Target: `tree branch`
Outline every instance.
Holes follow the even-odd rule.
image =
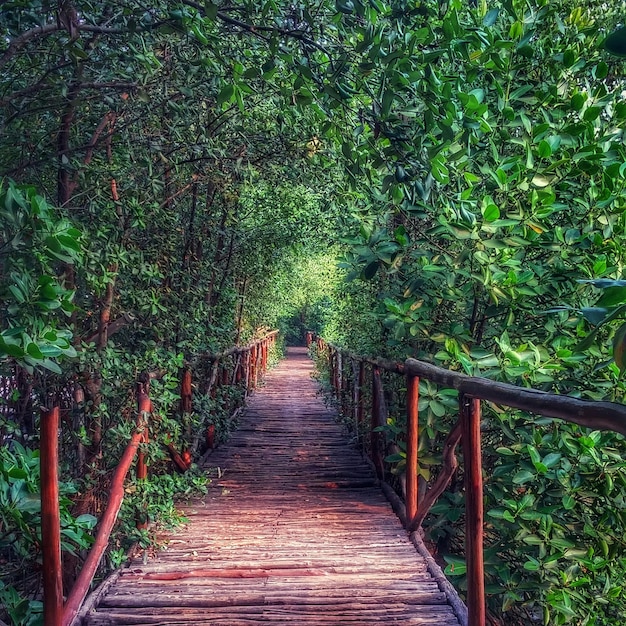
[[[0,105],[5,105],[17,98],[31,94],[47,88],[51,88],[51,85],[44,83],[45,79],[51,74],[71,65],[71,62],[63,62],[51,68],[47,69],[37,82],[20,90],[14,92],[1,99],[0,100]]]
[[[137,88],[137,83],[127,82],[121,82],[114,81],[110,82],[82,82],[78,84],[79,89],[94,89],[92,90],[109,89],[132,90]]]
[[[10,60],[13,55],[30,40],[36,38],[44,36],[62,29],[56,21],[45,25],[33,28],[23,33],[12,40],[9,44],[6,50],[0,59],[0,67]]]
[[[260,33],[276,33],[286,38],[295,39],[305,44],[321,51],[328,56],[332,64],[332,57],[325,47],[314,40],[306,36],[303,31],[283,29],[273,26],[265,26],[249,24],[241,20],[232,17],[228,15],[223,10],[217,12],[217,17],[224,23],[234,26],[259,38],[267,42],[270,38]],[[183,3],[205,14],[205,6],[192,0],[183,0]]]
[[[44,25],[35,27],[21,34],[10,41],[7,48],[4,53],[0,58],[0,67],[7,63],[28,41],[67,29],[56,21]],[[79,32],[88,32],[96,34],[121,35],[125,35],[129,32],[127,28],[111,27],[105,27],[96,25],[80,24],[76,24],[75,27]],[[169,22],[167,20],[163,20],[142,28],[138,28],[133,32],[143,32],[156,29]]]
[[[107,329],[107,337],[109,337],[129,324],[136,320],[135,316],[130,313],[126,312],[108,324]],[[90,343],[96,341],[100,334],[100,330],[83,339],[86,343]]]
[[[409,520],[411,531],[419,528],[432,507],[449,484],[458,466],[458,461],[456,457],[456,448],[461,438],[462,433],[461,422],[459,419],[451,430],[445,442],[443,449],[441,469],[437,478],[420,503],[418,511],[413,519]]]

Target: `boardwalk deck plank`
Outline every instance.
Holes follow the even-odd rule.
[[[131,562],[83,621],[87,626],[169,624],[173,625],[252,626],[263,624],[298,624],[310,626],[385,624],[459,626],[458,619],[421,556],[416,551],[379,489],[368,464],[363,460],[317,394],[315,381],[311,379],[312,365],[302,350],[295,350],[268,376],[266,385],[255,393],[242,417],[241,426],[228,443],[208,458],[207,470],[213,478],[208,494],[183,509],[190,523],[170,535],[167,547],[145,563],[140,559]]]

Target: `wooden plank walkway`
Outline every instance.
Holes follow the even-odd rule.
[[[310,626],[387,624],[453,626],[461,624],[448,602],[425,559],[419,555],[375,482],[372,471],[349,442],[316,392],[318,386],[311,378],[313,366],[304,349],[290,349],[288,358],[268,374],[265,386],[252,395],[238,431],[228,443],[209,457],[207,467],[220,468],[205,498],[184,509],[190,523],[171,536],[168,547],[146,563],[138,558],[123,570],[82,623],[94,626],[109,624],[191,624],[219,626],[247,626],[259,624],[299,624]]]

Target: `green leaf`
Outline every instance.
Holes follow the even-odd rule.
[[[488,11],[483,20],[483,25],[486,27],[490,27],[495,24],[499,14],[499,8],[495,8]]]
[[[541,565],[540,562],[535,559],[529,556],[529,560],[525,562],[523,566],[525,570],[530,571],[537,571],[539,570]]]
[[[626,280],[606,279],[599,279],[587,280],[581,279],[576,282],[583,283],[587,283],[591,284],[596,287],[601,289],[605,289],[611,287],[626,287]]]
[[[8,287],[10,291],[13,295],[15,299],[19,304],[23,304],[26,300],[27,293],[26,295],[15,285],[9,285]]]
[[[14,344],[8,344],[0,339],[0,356],[3,355],[18,358],[24,357],[25,353],[22,347],[18,345]]]
[[[596,325],[601,324],[606,317],[608,313],[608,308],[592,307],[585,307],[580,310],[584,318],[588,320],[591,324]]]
[[[211,20],[215,20],[217,16],[218,12],[218,5],[213,2],[207,0],[205,3],[205,15]]]
[[[595,75],[596,79],[601,80],[607,77],[608,73],[608,65],[604,61],[600,61],[596,66],[595,71]]]
[[[548,453],[542,460],[543,464],[549,468],[556,466],[560,461],[563,455],[559,453]]]
[[[465,560],[451,555],[445,555],[444,558],[448,564],[445,569],[445,574],[449,576],[460,576],[465,575],[467,570]]]
[[[596,303],[596,307],[603,308],[612,307],[626,302],[626,287],[607,287],[601,297]]]
[[[626,368],[626,323],[623,323],[616,332],[613,339],[613,358],[620,371],[620,375],[623,375],[624,371]]]
[[[62,245],[66,248],[71,249],[69,250],[80,252],[81,248],[79,241],[75,238],[68,235],[59,234],[57,238]]]
[[[513,456],[517,454],[509,448],[505,447],[498,447],[497,449],[496,447],[496,452],[501,455],[508,456]]]
[[[385,117],[389,115],[390,110],[395,97],[395,93],[392,89],[387,89],[384,94],[381,106],[381,114]]]
[[[536,473],[529,470],[520,470],[512,477],[512,482],[516,484],[523,484],[532,480],[536,477]]]
[[[44,358],[44,356],[40,349],[38,345],[33,342],[28,344],[26,348],[26,351],[32,358],[40,360]]]
[[[589,348],[593,343],[600,329],[607,323],[617,318],[626,313],[626,304],[623,304],[615,309],[591,332],[587,336],[584,340],[577,344],[574,349],[577,351],[583,351]]]
[[[494,204],[490,204],[485,207],[482,213],[484,218],[486,222],[493,222],[500,218],[500,211],[498,207]]]
[[[532,185],[538,188],[543,188],[549,186],[552,181],[552,177],[549,177],[538,174],[535,174],[531,181]]]
[[[528,535],[523,538],[524,543],[528,544],[529,545],[541,546],[545,544],[545,540],[536,535]]]
[[[40,352],[44,357],[53,358],[61,355],[64,352],[60,348],[54,345],[39,345]]]
[[[586,121],[594,121],[599,117],[602,110],[600,107],[592,106],[586,109],[583,115],[583,119]]]
[[[82,514],[75,519],[76,523],[90,529],[94,528],[96,526],[98,519],[94,516],[90,514]]]
[[[626,27],[622,27],[610,34],[606,39],[604,43],[606,50],[615,55],[621,57],[626,57]]]
[[[550,144],[546,140],[542,140],[539,145],[538,150],[539,154],[542,158],[546,158],[551,156],[552,154],[552,148]]]
[[[395,453],[385,457],[385,462],[390,463],[396,463],[407,460],[406,459],[406,454]]]
[[[233,97],[234,93],[234,86],[231,84],[225,84],[218,95],[217,101],[219,105],[221,105],[227,102],[230,102]]]
[[[571,495],[567,494],[565,494],[561,500],[563,507],[566,511],[571,511],[576,505],[576,500]]]
[[[429,407],[433,414],[437,417],[442,417],[446,414],[446,410],[445,406],[436,400],[429,401]]]
[[[51,360],[46,358],[38,364],[52,372],[58,374],[63,374],[62,370],[57,363]]]
[[[574,110],[579,111],[582,109],[586,100],[586,96],[581,93],[577,93],[572,96],[570,101],[570,105]]]
[[[27,493],[23,493],[16,502],[16,504],[22,512],[25,512],[33,514],[39,513],[41,509],[41,502],[40,498],[37,494]]]
[[[336,10],[344,14],[351,14],[354,12],[355,8],[354,2],[351,0],[336,0]]]

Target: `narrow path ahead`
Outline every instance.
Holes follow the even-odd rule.
[[[312,626],[391,624],[441,626],[459,626],[459,621],[376,484],[370,468],[351,445],[316,392],[317,384],[310,378],[314,367],[303,349],[291,349],[287,359],[267,376],[266,385],[254,394],[242,418],[241,427],[228,444],[209,457],[208,467],[220,467],[207,496],[184,510],[191,523],[171,537],[168,548],[146,562],[134,561],[118,578],[84,622],[93,626],[107,624],[199,624],[218,626],[269,624],[294,624]]]

